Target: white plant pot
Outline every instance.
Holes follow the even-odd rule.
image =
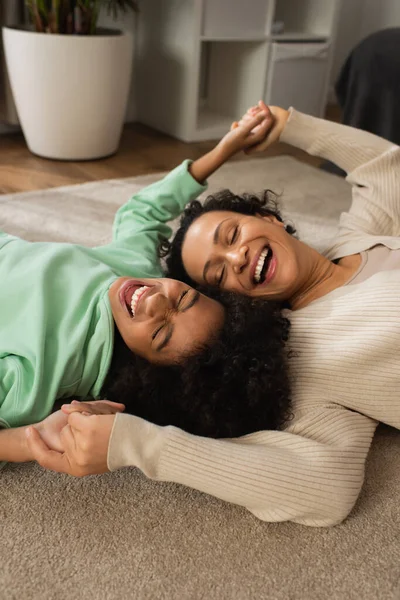
[[[20,122],[29,148],[32,152],[46,158],[66,160],[82,160],[95,159],[113,154],[117,150],[124,120],[129,91],[132,65],[133,39],[130,34],[116,31],[111,35],[84,36],[45,34],[4,27],[3,38],[7,67]]]

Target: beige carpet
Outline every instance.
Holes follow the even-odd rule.
[[[44,471],[35,464],[9,465],[0,474],[0,600],[87,600],[201,599],[214,600],[398,600],[400,596],[400,433],[382,426],[378,430],[367,465],[366,482],[357,505],[345,523],[330,529],[312,529],[289,523],[277,524],[263,523],[242,509],[177,485],[151,482],[133,468],[80,480]],[[134,191],[157,178],[151,177],[107,181],[40,192],[0,196],[0,228],[34,240],[66,240],[94,245],[108,241],[114,212]],[[304,239],[321,248],[335,232],[337,215],[349,204],[349,188],[344,181],[286,157],[252,160],[227,164],[213,179],[212,189],[228,187],[238,192],[242,190],[261,191],[265,186],[281,192],[285,211],[292,215]]]

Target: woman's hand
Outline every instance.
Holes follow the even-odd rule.
[[[244,150],[246,154],[251,154],[264,151],[275,142],[279,141],[280,136],[285,126],[289,116],[289,111],[276,106],[267,106],[263,101],[259,101],[257,105],[249,108],[248,110],[239,121],[232,124],[231,129],[232,130],[238,127],[242,127],[252,122],[255,116],[262,114],[268,114],[271,122],[271,126],[265,134],[263,139],[258,141],[250,147]]]
[[[259,109],[251,115],[247,113],[241,121],[233,123],[230,130],[222,139],[216,148],[223,154],[225,160],[242,150],[246,151],[251,147],[259,145],[264,140],[274,124],[274,120],[271,112],[265,104],[265,110]]]
[[[79,477],[87,475],[104,473],[108,471],[107,461],[108,447],[115,418],[115,414],[100,415],[73,413],[68,416],[68,424],[61,430],[60,439],[64,452],[53,451],[47,446],[34,427],[30,427],[26,429],[27,444],[34,460],[45,468]]]
[[[73,411],[85,412],[88,414],[114,414],[118,412],[122,412],[126,407],[122,404],[105,400],[85,402],[81,402],[74,400],[71,404],[63,405],[62,409],[51,414],[42,421],[34,425],[34,426],[49,449],[61,452],[64,450],[60,436],[62,429],[68,424],[68,415]]]
[[[100,415],[115,414],[119,412],[123,412],[125,408],[124,404],[114,402],[106,400],[83,402],[74,400],[69,404],[62,405],[61,410],[66,416],[75,412],[79,412],[87,415],[94,414]]]

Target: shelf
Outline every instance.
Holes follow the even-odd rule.
[[[274,39],[283,39],[293,41],[316,38],[317,39],[326,39],[331,37],[334,25],[338,7],[338,2],[331,0],[275,0],[275,9],[272,21],[272,25],[278,22],[283,23],[284,31],[282,34],[273,34]]]
[[[200,41],[205,43],[208,42],[227,42],[231,43],[262,42],[271,41],[293,43],[298,42],[326,42],[329,37],[312,33],[297,31],[289,32],[291,31],[280,34],[273,34],[260,36],[230,37],[223,37],[201,36]]]
[[[196,111],[197,115],[193,130],[196,140],[216,139],[228,131],[233,121],[238,118],[257,100],[263,97],[265,85],[265,77],[268,51],[270,44],[264,41],[248,41],[240,43],[221,41],[204,42],[201,46],[201,54],[199,80]]]
[[[300,32],[285,32],[281,34],[275,34],[268,37],[268,40],[279,42],[293,43],[300,42],[305,42],[318,43],[325,42],[329,39],[325,36],[304,32]]]
[[[237,42],[241,43],[246,42],[263,42],[270,38],[266,35],[245,36],[241,37],[235,36],[229,36],[231,37],[225,36],[201,36],[200,39],[201,42]]]
[[[140,92],[138,103],[138,120],[186,142],[219,139],[229,130],[231,123],[261,98],[271,103],[291,104],[313,114],[322,114],[326,101],[331,63],[332,44],[335,38],[340,0],[169,0],[145,0],[138,24],[137,61],[137,85]],[[272,29],[274,24],[281,23],[281,29]]]
[[[251,41],[262,38],[270,28],[270,18],[272,14],[274,0],[251,0],[250,4],[248,0],[201,0],[202,13],[201,34],[210,41],[219,41],[225,38],[233,39],[240,39]]]

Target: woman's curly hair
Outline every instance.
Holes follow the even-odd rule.
[[[188,275],[182,261],[182,248],[187,231],[194,221],[204,214],[213,211],[229,211],[247,215],[275,216],[277,220],[283,222],[277,200],[277,196],[272,190],[266,190],[259,196],[251,194],[236,195],[227,188],[207,197],[204,204],[196,200],[190,202],[183,212],[180,221],[179,226],[172,240],[164,240],[161,244],[159,250],[160,257],[165,259],[167,272],[166,276],[183,281],[194,287],[198,285]],[[285,224],[286,231],[291,234],[295,234],[295,228],[289,224]]]
[[[116,329],[115,344],[111,367],[102,392],[102,397],[124,403],[127,412],[136,415],[161,426],[173,425],[197,435],[217,438],[241,436],[259,430],[281,428],[291,417],[290,385],[287,365],[288,355],[286,344],[289,333],[289,323],[275,303],[255,301],[230,293],[206,290],[225,307],[225,321],[222,329],[214,341],[194,355],[188,356],[182,365],[157,366],[131,353]]]

